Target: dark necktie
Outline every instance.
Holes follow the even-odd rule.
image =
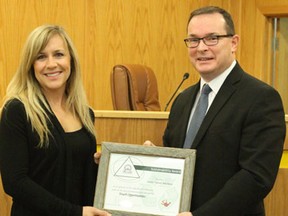
[[[208,86],[210,85],[205,84],[203,87],[199,100],[193,115],[192,117],[188,131],[186,135],[186,137],[183,148],[191,148],[192,144],[197,133],[200,127],[205,116],[208,105],[208,97],[209,93],[213,90]]]

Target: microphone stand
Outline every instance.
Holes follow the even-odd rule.
[[[181,82],[178,86],[176,90],[173,94],[172,96],[166,105],[164,111],[166,111],[170,103],[181,86],[185,80],[189,78],[189,73],[185,73]]]

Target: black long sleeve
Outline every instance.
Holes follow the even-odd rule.
[[[83,201],[78,203],[73,200],[84,200],[84,197],[74,198],[73,189],[81,186],[83,191],[88,191],[85,188],[86,183],[84,179],[88,179],[89,184],[93,184],[86,187],[93,190],[95,187],[96,176],[97,170],[96,165],[91,163],[93,156],[92,151],[95,152],[95,139],[91,139],[91,136],[86,136],[86,145],[83,145],[83,155],[79,155],[78,158],[86,158],[87,167],[79,168],[77,170],[84,170],[79,173],[75,173],[74,163],[75,165],[74,157],[69,157],[67,152],[71,152],[75,151],[70,144],[65,142],[65,138],[62,131],[59,130],[59,122],[54,119],[51,114],[51,129],[53,137],[50,140],[48,148],[38,148],[39,138],[37,134],[33,130],[27,118],[23,104],[19,100],[14,100],[5,106],[1,116],[0,129],[0,168],[3,185],[5,192],[13,197],[13,204],[11,214],[15,216],[21,215],[30,216],[38,215],[57,216],[82,216],[82,204],[88,204],[92,202]],[[89,197],[93,197],[95,191],[91,191]],[[79,185],[71,184],[76,181]],[[90,178],[87,172],[91,174]]]

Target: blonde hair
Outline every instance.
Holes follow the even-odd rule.
[[[4,102],[4,104],[8,102],[12,99],[19,99],[24,105],[28,120],[30,121],[33,128],[38,134],[40,139],[39,143],[39,147],[44,147],[48,146],[49,135],[52,135],[48,127],[48,123],[49,119],[45,109],[52,113],[53,113],[42,92],[39,83],[35,77],[33,64],[36,59],[38,54],[45,48],[51,37],[57,34],[62,38],[68,49],[71,59],[71,73],[66,85],[66,92],[67,98],[66,105],[68,109],[72,110],[73,114],[78,116],[83,125],[89,132],[95,136],[94,125],[92,121],[86,96],[82,82],[80,66],[77,53],[71,39],[62,27],[55,25],[42,25],[33,30],[30,34],[24,46],[19,66],[14,76],[8,86]]]

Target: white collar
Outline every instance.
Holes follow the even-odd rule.
[[[204,84],[209,84],[210,87],[215,94],[217,94],[222,85],[227,77],[230,73],[236,64],[236,60],[235,59],[232,63],[225,71],[215,78],[208,83],[206,82],[201,78],[200,83],[200,91],[199,91],[200,93]]]

